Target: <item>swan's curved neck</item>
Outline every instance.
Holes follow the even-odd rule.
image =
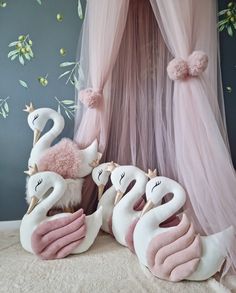
[[[134,180],[136,180],[135,184],[128,193],[126,193],[124,197],[119,203],[127,207],[125,208],[132,209],[133,211],[133,206],[138,198],[144,194],[145,192],[145,188],[148,180],[146,175],[144,174],[146,173],[141,174],[134,174],[133,178],[131,178],[130,183]]]
[[[163,193],[163,198],[166,194],[171,193],[173,194],[173,198],[166,203],[159,206],[148,212],[146,216],[148,217],[148,216],[152,217],[152,222],[153,220],[153,214],[155,217],[155,224],[160,224],[166,220],[168,219],[182,208],[185,203],[186,199],[186,194],[184,189],[179,185],[172,188],[168,189],[167,189],[165,193]]]
[[[44,199],[36,206],[32,212],[32,214],[40,220],[39,218],[45,218],[48,212],[61,198],[64,195],[66,187],[64,182],[62,182],[56,181],[54,187],[53,185],[53,190],[50,194],[49,196]]]
[[[42,151],[50,147],[55,138],[61,133],[64,127],[64,120],[62,116],[57,114],[58,113],[50,113],[48,116],[48,120],[50,120],[50,118],[53,122],[53,125],[51,129],[40,138],[33,148],[33,150],[37,152],[38,150]]]

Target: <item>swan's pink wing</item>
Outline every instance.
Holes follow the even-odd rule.
[[[200,260],[201,254],[201,241],[199,235],[196,235],[193,226],[185,214],[184,214],[181,221],[179,225],[175,227],[172,227],[170,231],[162,233],[158,235],[153,239],[149,245],[147,253],[148,266],[150,270],[156,277],[174,282],[179,281],[185,279],[193,273],[196,269]]]
[[[84,238],[86,234],[85,215],[82,209],[70,215],[57,219],[50,221],[45,222],[39,225],[32,234],[31,241],[32,248],[35,254],[42,259],[54,259],[63,258],[70,254],[81,242]]]
[[[125,239],[127,246],[131,251],[131,252],[135,253],[134,245],[133,240],[133,236],[134,230],[138,221],[139,221],[139,218],[136,218],[131,224],[129,227],[125,237]]]

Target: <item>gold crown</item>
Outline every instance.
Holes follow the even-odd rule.
[[[94,168],[98,166],[102,157],[103,154],[99,152],[98,151],[98,156],[96,160],[92,161],[92,163],[88,164],[93,168]]]
[[[29,166],[28,169],[28,171],[24,171],[24,173],[30,176],[34,175],[34,174],[38,173],[38,168],[36,164],[32,165],[34,166]]]
[[[157,175],[157,171],[155,168],[153,171],[150,169],[148,169],[148,173],[145,173],[147,177],[151,179],[156,177]]]
[[[30,104],[31,105],[25,105],[26,108],[22,110],[29,113],[31,113],[35,110],[33,105],[31,101]]]
[[[111,162],[107,164],[107,166],[106,171],[113,172],[115,168],[119,167],[119,165],[118,164],[113,162],[112,160]]]

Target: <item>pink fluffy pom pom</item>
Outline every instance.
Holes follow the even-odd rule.
[[[51,171],[59,174],[66,179],[69,178],[74,179],[78,178],[79,169],[80,165],[79,150],[78,146],[70,139],[65,138],[55,145],[51,147],[43,154],[38,163],[38,167],[39,171]]]
[[[175,80],[181,80],[185,79],[188,75],[188,67],[187,62],[180,58],[175,58],[171,61],[170,61],[167,67],[167,72],[170,78],[170,79]]]
[[[195,51],[188,57],[188,61],[189,75],[193,76],[197,76],[205,71],[208,65],[208,57],[204,52],[200,51]]]
[[[100,104],[103,97],[101,91],[96,91],[91,88],[87,88],[89,89],[82,90],[80,91],[79,96],[80,99],[83,104],[89,108],[98,108]]]

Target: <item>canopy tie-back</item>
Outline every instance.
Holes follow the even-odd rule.
[[[208,56],[202,51],[193,51],[193,52],[186,60],[177,57],[170,61],[167,67],[167,71],[170,79],[175,80],[183,80],[190,76],[193,77],[198,76],[205,71],[208,65]]]
[[[88,89],[81,90],[79,93],[79,98],[80,100],[86,107],[91,108],[99,108],[99,107],[101,104],[103,97],[103,91],[99,89],[87,88]]]

